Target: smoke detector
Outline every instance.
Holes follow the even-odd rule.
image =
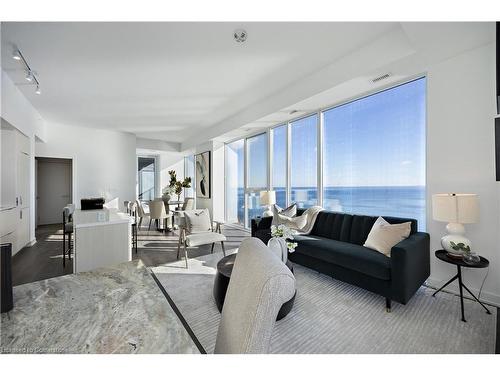
[[[242,29],[237,29],[233,32],[233,36],[234,40],[238,43],[242,43],[245,42],[247,38],[247,34],[246,30]]]

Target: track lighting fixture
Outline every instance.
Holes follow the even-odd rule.
[[[30,71],[29,70],[26,74],[25,79],[29,82],[33,82],[33,73]]]
[[[15,49],[14,49],[12,57],[13,59],[19,61],[21,60],[21,56],[19,50]]]
[[[34,92],[38,95],[40,95],[41,94],[40,83],[35,72],[31,69],[23,55],[19,49],[15,46],[14,47],[12,57],[15,61],[20,61],[23,66],[23,69],[26,74],[25,77],[26,81],[27,81],[31,84],[36,86],[36,91]]]

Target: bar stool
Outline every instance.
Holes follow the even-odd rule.
[[[68,255],[68,259],[71,260],[71,252],[73,248],[71,238],[74,231],[73,220],[73,215],[75,208],[74,204],[70,204],[65,206],[63,210],[63,264],[63,268],[65,268],[65,263],[66,255]],[[68,235],[68,249],[66,249],[66,235]]]
[[[137,210],[138,212],[137,204],[134,202],[128,202],[127,211],[129,214],[133,219],[131,226],[132,230],[132,246],[135,250],[136,255],[138,251],[138,231]]]

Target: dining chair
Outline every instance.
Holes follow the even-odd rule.
[[[138,228],[140,228],[141,227],[143,218],[149,218],[149,207],[141,202],[141,201],[137,199],[135,202],[137,209],[137,214],[139,218]]]
[[[215,354],[265,354],[269,352],[272,334],[278,313],[283,304],[291,299],[295,293],[295,277],[282,260],[274,255],[262,241],[256,238],[248,238],[241,243],[237,254],[225,298],[216,340],[215,349]]]
[[[72,204],[67,204],[63,209],[63,223],[62,227],[63,231],[63,248],[62,252],[63,258],[63,268],[65,268],[66,255],[68,255],[68,259],[71,260],[71,252],[73,248],[72,243],[72,235],[74,231],[73,220],[73,214],[76,207]],[[68,247],[66,250],[66,236],[68,236]]]
[[[185,198],[183,205],[181,209],[181,211],[193,210],[194,208],[194,198],[190,197],[186,197],[188,198]]]
[[[160,229],[159,221],[161,220],[165,221],[165,226],[167,225],[166,220],[170,215],[166,213],[165,206],[163,200],[159,199],[149,201],[149,216],[150,220],[148,228],[148,232],[150,230],[151,224],[154,219],[156,224],[157,229]]]

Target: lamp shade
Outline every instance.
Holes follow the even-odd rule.
[[[261,206],[267,206],[272,205],[276,203],[276,195],[275,191],[261,191],[260,194],[260,202]]]
[[[464,224],[477,222],[479,219],[479,200],[477,194],[463,194],[447,193],[445,194],[434,194],[432,197],[432,211],[434,220],[452,223],[459,223]]]

